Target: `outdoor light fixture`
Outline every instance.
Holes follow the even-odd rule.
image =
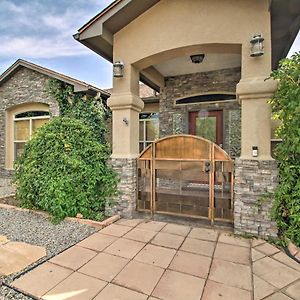
[[[258,147],[256,146],[252,146],[252,156],[254,157],[258,157]]]
[[[197,64],[202,63],[204,59],[205,55],[206,54],[195,54],[197,55],[192,55],[190,56],[192,63]]]
[[[124,76],[124,63],[120,61],[116,61],[113,65],[113,77],[119,78]]]
[[[263,43],[264,39],[261,34],[255,34],[251,40],[250,39],[251,47],[251,51],[250,55],[251,57],[255,57],[262,56],[264,53],[264,47]]]

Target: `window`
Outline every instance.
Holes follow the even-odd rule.
[[[13,156],[15,160],[24,150],[25,144],[32,136],[36,131],[39,128],[44,124],[48,122],[49,118],[49,112],[45,111],[27,111],[29,112],[24,112],[14,115],[13,130]]]
[[[185,104],[193,104],[210,102],[227,101],[231,101],[236,100],[236,95],[234,94],[229,94],[220,93],[216,94],[206,94],[204,95],[194,96],[182,99],[176,100],[176,105]]]
[[[279,127],[281,122],[278,120],[274,120],[272,117],[271,124],[271,152],[272,156],[274,156],[274,152],[276,147],[282,140],[279,136],[276,135],[276,131],[278,127]]]
[[[142,113],[140,114],[139,127],[139,149],[141,153],[148,145],[159,137],[159,121],[158,117],[159,117],[158,113]]]

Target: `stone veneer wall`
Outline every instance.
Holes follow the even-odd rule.
[[[224,127],[223,136],[223,149],[233,157],[238,157],[240,153],[241,123],[241,112],[240,105],[235,101],[222,102],[216,103],[186,104],[176,105],[175,100],[207,93],[220,92],[236,93],[236,86],[241,77],[241,72],[240,68],[232,68],[215,71],[197,73],[189,74],[166,78],[165,87],[161,92],[160,97],[159,125],[160,129],[160,138],[170,135],[183,133],[189,134],[188,121],[188,116],[190,111],[211,110],[223,110],[223,116]]]
[[[260,236],[276,236],[277,233],[276,224],[271,221],[271,215],[272,200],[263,196],[275,191],[278,181],[278,171],[276,161],[272,160],[263,161],[236,159],[235,162],[235,179],[234,218],[234,227],[235,233],[248,233]]]
[[[118,190],[120,194],[112,200],[114,201],[112,207],[107,207],[106,212],[110,215],[119,214],[123,217],[132,218],[136,210],[137,192],[137,159],[130,159],[112,158],[111,161],[113,168],[119,176],[120,181],[118,185]]]
[[[54,98],[49,95],[47,91],[47,88],[49,77],[29,69],[22,67],[10,78],[0,86],[0,196],[12,193],[13,189],[10,185],[10,179],[12,175],[12,170],[7,170],[5,167],[5,146],[6,110],[14,106],[27,103],[32,103],[36,102],[48,104],[50,113],[53,117],[59,114],[59,110],[58,105]]]

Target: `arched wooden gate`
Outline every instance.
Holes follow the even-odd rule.
[[[204,218],[213,221],[217,220],[233,222],[233,162],[225,151],[217,145],[208,140],[196,136],[188,135],[175,135],[158,140],[147,147],[141,154],[138,159],[138,191],[137,210],[165,214],[197,218]]]

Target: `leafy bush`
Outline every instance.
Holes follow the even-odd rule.
[[[107,128],[106,124],[108,119],[111,117],[111,113],[109,109],[104,105],[102,99],[96,97],[94,98],[83,93],[74,93],[74,87],[64,82],[57,80],[53,79],[49,81],[49,93],[55,98],[59,105],[60,111],[60,115],[65,117],[74,118],[81,120],[87,125],[91,127],[96,139],[103,144],[107,144]],[[107,150],[110,151],[110,147],[108,145]]]
[[[108,156],[106,144],[102,144],[95,139],[95,135],[91,127],[84,124],[81,120],[65,117],[57,117],[52,120],[39,129],[32,139],[27,143],[24,151],[15,164],[15,181],[17,185],[17,197],[20,199],[23,206],[36,208],[48,211],[53,216],[55,220],[60,220],[67,216],[76,216],[77,213],[81,213],[85,218],[100,219],[103,217],[103,213],[106,203],[108,197],[116,194],[116,187],[117,183],[116,176],[111,167],[107,164]]]
[[[276,221],[282,236],[288,238],[293,241],[296,245],[300,246],[300,52],[293,55],[291,59],[286,59],[282,60],[278,69],[272,73],[271,77],[279,81],[278,89],[272,100],[270,101],[275,117],[281,121],[281,125],[278,130],[277,134],[282,138],[282,142],[276,148],[275,153],[279,168],[279,184],[276,191],[273,209],[273,216]]]

